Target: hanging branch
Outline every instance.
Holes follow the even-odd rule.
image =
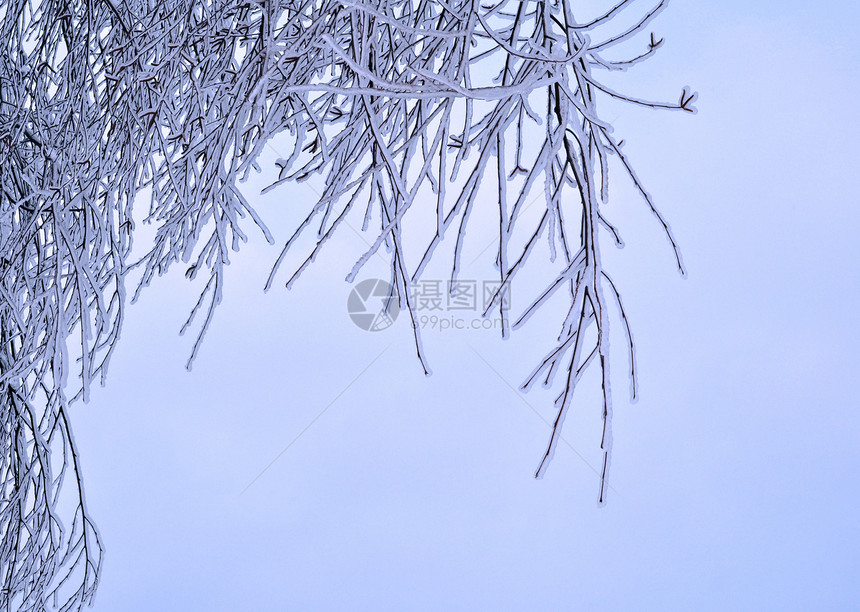
[[[663,43],[652,33],[645,46],[625,59],[608,57],[619,45],[633,43],[667,3],[661,0],[630,21],[634,25],[610,31],[617,16],[634,13],[632,0],[619,1],[586,19],[571,0],[499,0],[488,6],[474,0],[171,0],[167,1],[9,0],[0,21],[0,344],[0,607],[19,610],[78,609],[93,600],[101,564],[101,543],[85,502],[79,454],[68,417],[69,403],[89,396],[93,379],[103,382],[125,315],[127,277],[138,274],[132,302],[153,280],[181,261],[190,280],[202,272],[208,279],[182,330],[196,333],[187,367],[191,367],[223,294],[229,257],[248,239],[248,223],[274,242],[265,224],[237,187],[273,136],[291,134],[293,151],[279,162],[276,185],[320,176],[323,192],[273,266],[265,288],[272,287],[297,239],[313,227],[316,244],[285,282],[292,287],[349,218],[360,218],[372,246],[349,269],[347,280],[356,279],[371,256],[383,254],[389,259],[392,296],[412,316],[416,353],[425,372],[430,371],[409,291],[440,247],[452,249],[451,281],[457,280],[474,209],[488,202],[498,213],[498,244],[492,256],[501,284],[484,315],[499,308],[503,335],[520,327],[552,297],[564,292],[570,304],[556,343],[526,380],[524,390],[540,378],[546,387],[561,378],[554,428],[536,476],[545,474],[578,383],[591,364],[598,364],[602,389],[603,457],[599,501],[605,501],[612,444],[609,333],[611,301],[617,306],[626,336],[632,397],[636,394],[634,342],[620,293],[601,263],[600,238],[604,231],[620,246],[622,238],[601,210],[609,200],[609,168],[619,162],[668,236],[681,272],[684,268],[672,233],[600,113],[599,100],[609,98],[651,108],[694,111],[695,94],[684,88],[677,103],[652,102],[613,90],[599,80],[600,71],[623,71],[654,55]],[[508,321],[503,295],[544,239],[562,271],[516,320]],[[155,225],[155,237],[142,257],[130,262],[134,225],[133,208],[144,188],[151,194],[144,222]],[[431,238],[420,249],[402,234],[427,192],[434,195]],[[537,224],[525,228],[524,209],[542,191],[544,209]],[[528,238],[520,251],[511,253],[512,237]],[[481,190],[498,188],[488,199]]]

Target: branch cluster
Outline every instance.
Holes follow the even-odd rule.
[[[351,281],[380,249],[390,258],[391,287],[415,320],[409,292],[447,234],[455,241],[451,280],[457,280],[464,238],[483,180],[497,187],[491,200],[498,211],[498,246],[493,259],[502,286],[490,309],[526,263],[538,239],[546,239],[563,270],[515,321],[500,307],[504,334],[521,325],[560,288],[570,303],[556,343],[527,379],[524,389],[540,379],[548,387],[561,372],[555,428],[537,475],[542,475],[556,445],[576,385],[589,364],[598,363],[603,387],[603,466],[599,498],[604,501],[611,448],[612,405],[609,381],[609,307],[617,303],[628,341],[629,371],[635,396],[633,342],[618,291],[600,261],[601,232],[620,242],[617,231],[605,218],[611,158],[628,174],[665,230],[683,270],[675,241],[598,108],[598,98],[609,97],[644,106],[693,112],[694,95],[685,88],[678,103],[651,102],[614,91],[597,78],[601,71],[623,71],[652,55],[663,43],[652,34],[644,49],[623,60],[606,53],[646,29],[667,2],[661,0],[619,29],[615,19],[632,11],[633,0],[622,0],[584,21],[571,0],[359,0],[10,0],[0,11],[0,477],[0,601],[12,610],[77,609],[94,598],[102,549],[85,503],[77,452],[68,417],[68,402],[88,396],[91,383],[105,373],[123,321],[128,273],[141,273],[132,300],[156,277],[181,261],[190,279],[202,273],[209,279],[183,330],[202,317],[189,362],[190,367],[223,293],[225,267],[253,224],[273,243],[268,229],[238,188],[272,137],[289,132],[294,145],[274,185],[321,176],[325,190],[279,256],[266,285],[270,287],[300,234],[315,231],[315,247],[285,281],[290,287],[351,213],[360,216],[374,240],[348,273]],[[435,205],[435,227],[415,266],[409,266],[401,227],[418,199],[430,193]],[[134,224],[132,206],[143,189],[150,194],[145,220],[157,226],[154,240],[140,260],[130,261]],[[538,224],[522,229],[521,212],[535,192],[546,202]],[[417,356],[430,372],[417,325],[413,325]],[[527,236],[523,248],[512,252],[508,245],[513,234]]]

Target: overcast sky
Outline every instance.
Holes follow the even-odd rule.
[[[607,506],[597,507],[601,407],[593,377],[579,390],[553,463],[542,481],[532,477],[549,437],[553,391],[515,391],[552,342],[563,300],[503,342],[493,330],[424,331],[434,376],[425,377],[415,357],[405,316],[383,332],[362,331],[348,318],[346,274],[367,245],[347,228],[290,292],[280,282],[265,296],[261,289],[278,249],[259,239],[234,257],[223,302],[191,374],[183,370],[193,339],[176,335],[197,295],[178,270],[154,284],[131,309],[104,388],[73,409],[90,507],[107,549],[95,611],[460,609],[759,610],[857,609],[860,604],[860,491],[860,402],[857,398],[860,291],[858,127],[858,5],[851,3],[673,1],[653,27],[667,43],[654,59],[624,76],[625,91],[675,100],[683,84],[699,91],[698,115],[619,108],[608,116],[681,243],[690,277],[678,278],[667,242],[619,171],[610,213],[628,244],[617,252],[607,240],[604,258],[623,294],[638,347],[642,399],[627,402],[623,346],[614,343],[615,447]],[[281,244],[315,197],[311,186],[287,186],[260,198],[255,182],[247,190]],[[488,244],[476,234],[461,278],[480,281],[490,276],[477,256]],[[514,312],[532,299],[528,281],[511,295]],[[374,260],[361,278],[383,275],[386,263]],[[446,254],[424,276],[445,278]],[[470,323],[477,312],[445,313]]]

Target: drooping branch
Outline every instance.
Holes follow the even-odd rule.
[[[356,279],[372,256],[388,256],[393,292],[412,318],[417,355],[426,373],[430,371],[409,293],[439,249],[451,246],[453,291],[475,210],[489,202],[498,213],[498,246],[490,253],[501,284],[484,315],[497,309],[507,322],[504,295],[544,238],[560,272],[521,315],[502,325],[502,333],[519,328],[549,300],[566,293],[569,307],[556,342],[523,385],[561,379],[556,421],[537,475],[545,473],[579,382],[591,364],[599,364],[603,417],[600,501],[605,499],[611,454],[610,301],[617,305],[626,337],[633,397],[636,377],[633,337],[619,291],[602,265],[600,240],[605,231],[621,246],[620,233],[602,211],[610,196],[609,169],[620,163],[669,237],[680,271],[683,266],[674,236],[601,115],[600,99],[610,98],[649,108],[694,111],[695,94],[684,88],[677,103],[651,102],[603,85],[599,71],[623,71],[654,55],[663,42],[652,34],[646,45],[624,59],[609,59],[607,53],[643,34],[667,2],[658,0],[626,26],[611,30],[617,16],[634,11],[632,0],[610,3],[595,15],[583,15],[572,0],[499,0],[488,6],[472,0],[286,0],[183,0],[155,1],[10,0],[0,21],[0,425],[0,602],[22,611],[54,606],[72,611],[93,599],[101,560],[101,544],[86,507],[78,454],[68,417],[68,402],[89,396],[92,380],[103,380],[125,316],[127,278],[138,275],[132,301],[156,278],[181,261],[190,280],[202,272],[209,278],[182,331],[196,329],[189,369],[221,300],[230,258],[248,238],[248,223],[274,242],[264,222],[238,188],[274,136],[290,134],[293,150],[279,162],[277,185],[319,177],[324,190],[273,266],[266,288],[272,287],[287,256],[307,230],[315,232],[315,246],[287,276],[287,287],[295,283],[351,217],[358,217],[371,245],[348,270],[348,280]],[[144,221],[156,225],[155,237],[141,258],[130,262],[134,225],[133,206],[144,189],[151,193]],[[425,192],[434,195],[430,239],[419,247],[405,238],[403,227],[419,214]],[[538,196],[545,202],[539,220],[528,227],[525,209]],[[516,236],[527,238],[520,251],[510,252]]]

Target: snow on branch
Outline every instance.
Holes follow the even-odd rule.
[[[668,237],[683,272],[675,237],[600,114],[599,100],[610,98],[652,108],[694,111],[695,93],[684,87],[678,103],[643,100],[608,88],[596,75],[599,70],[622,71],[651,56],[663,43],[652,34],[645,50],[627,60],[608,60],[600,53],[642,33],[668,2],[643,7],[631,25],[611,30],[616,17],[635,13],[633,0],[608,3],[597,15],[583,15],[575,0],[401,0],[99,0],[9,0],[0,18],[0,369],[0,604],[14,610],[76,609],[93,600],[101,564],[101,542],[86,505],[78,452],[66,411],[70,401],[88,397],[93,379],[103,380],[124,319],[130,273],[139,275],[130,300],[179,261],[191,280],[201,273],[209,278],[182,331],[196,334],[189,362],[191,366],[220,301],[231,256],[248,240],[249,225],[274,242],[262,219],[238,188],[272,137],[288,131],[296,140],[289,157],[278,161],[278,185],[320,176],[324,190],[273,266],[266,288],[272,287],[298,237],[314,227],[315,247],[287,277],[287,287],[305,272],[350,216],[362,219],[372,245],[348,270],[353,281],[371,256],[382,253],[390,260],[391,284],[401,306],[414,315],[409,289],[448,236],[453,251],[452,280],[456,279],[473,209],[489,201],[498,211],[498,244],[493,256],[501,287],[488,310],[501,307],[501,296],[544,238],[563,270],[511,327],[518,328],[562,286],[570,305],[556,344],[526,380],[525,389],[540,377],[547,387],[563,372],[554,428],[536,475],[546,472],[578,382],[590,364],[600,369],[604,459],[598,499],[605,500],[612,445],[612,399],[609,372],[609,302],[618,308],[626,336],[632,394],[636,397],[634,343],[620,293],[601,263],[600,238],[606,230],[618,246],[622,238],[601,212],[609,197],[608,169],[618,159]],[[404,238],[403,228],[425,193],[435,207],[429,242],[420,246]],[[135,206],[143,189],[151,193],[144,221],[155,226],[154,238],[141,258],[131,261]],[[521,212],[537,194],[546,204],[538,224],[526,228]],[[415,352],[427,374],[431,368],[415,325]],[[511,252],[512,236],[527,237],[522,250]],[[478,197],[488,186],[497,188],[492,198]]]

